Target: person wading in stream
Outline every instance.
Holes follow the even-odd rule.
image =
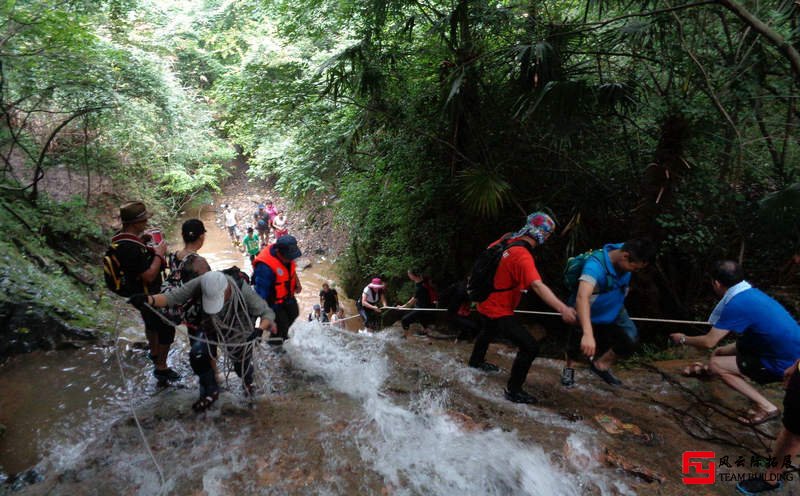
[[[199,378],[200,399],[192,405],[194,410],[200,412],[210,407],[218,399],[219,387],[211,361],[216,354],[216,342],[224,342],[236,373],[242,380],[245,393],[251,396],[254,392],[252,355],[256,340],[262,332],[273,330],[275,314],[241,277],[233,277],[219,271],[212,271],[192,280],[180,287],[169,292],[153,295],[137,294],[130,297],[130,303],[139,308],[153,307],[158,308],[179,306],[192,302],[203,310],[196,313],[197,317],[193,323],[199,331],[191,336],[190,365]],[[259,327],[255,327],[255,318],[260,318]]]
[[[288,330],[299,315],[299,309],[295,294],[302,292],[302,287],[296,273],[296,266],[294,261],[302,255],[295,238],[289,234],[277,239],[275,243],[264,248],[253,261],[253,279],[256,292],[266,301],[275,312],[276,336],[277,340],[270,340],[270,344],[277,344],[288,339]]]
[[[623,383],[611,373],[610,368],[618,357],[626,357],[633,353],[638,342],[638,331],[624,307],[624,301],[628,293],[632,273],[644,269],[655,256],[656,249],[653,243],[646,239],[634,239],[621,244],[607,244],[594,255],[587,257],[582,267],[577,286],[570,299],[574,304],[578,314],[579,326],[572,329],[568,344],[566,367],[562,370],[561,383],[568,388],[575,384],[572,361],[579,359],[582,354],[590,359],[590,370],[610,385],[618,386]]]
[[[481,333],[477,336],[469,363],[470,367],[492,372],[500,370],[497,366],[484,360],[491,341],[500,335],[507,338],[519,348],[514,361],[504,395],[510,402],[536,404],[537,399],[522,389],[528,372],[540,349],[537,341],[515,317],[514,312],[520,302],[523,290],[531,289],[549,306],[560,313],[565,323],[572,324],[576,322],[575,310],[559,300],[548,286],[544,284],[537,270],[531,250],[545,242],[555,230],[555,223],[547,214],[536,212],[528,216],[526,223],[519,231],[504,236],[489,247],[502,243],[508,245],[522,240],[525,246],[510,246],[504,250],[493,279],[493,290],[486,299],[478,304],[477,309],[481,318]]]
[[[765,384],[780,381],[783,377],[785,369],[800,356],[800,326],[782,305],[744,280],[744,274],[740,265],[734,261],[724,260],[715,263],[711,276],[713,290],[721,299],[709,318],[712,327],[707,334],[700,336],[687,336],[682,333],[671,334],[670,338],[677,344],[684,344],[700,348],[711,349],[723,338],[731,332],[737,335],[737,342],[715,349],[711,356],[708,369],[699,363],[689,369],[687,375],[701,375],[706,372],[710,375],[718,376],[729,386],[749,399],[755,407],[738,421],[748,425],[757,425],[779,416],[779,409],[747,382],[746,377],[759,384]]]
[[[141,236],[145,233],[150,215],[143,202],[133,201],[120,206],[120,218],[123,226],[121,231],[112,238],[112,245],[116,244],[116,255],[121,271],[128,275],[129,293],[159,293],[163,281],[162,272],[166,267],[165,255],[167,251],[166,241],[149,247]],[[166,365],[171,344],[174,342],[175,331],[173,327],[164,323],[159,315],[151,309],[140,308],[150,351],[149,357],[155,365],[154,376],[160,381],[175,381],[180,379],[180,375]]]

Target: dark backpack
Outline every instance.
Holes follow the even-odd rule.
[[[514,288],[494,288],[494,279],[496,271],[504,252],[511,247],[516,246],[531,247],[526,241],[519,241],[509,242],[508,238],[505,238],[496,244],[491,246],[482,252],[473,265],[467,285],[467,293],[471,301],[476,302],[481,302],[486,300],[492,292],[508,291]]]
[[[598,288],[600,293],[604,293],[610,291],[616,287],[606,264],[606,258],[603,254],[603,249],[591,250],[568,259],[564,271],[564,285],[571,295],[576,294],[579,284],[579,279],[583,271],[585,264],[589,258],[594,258],[600,262],[605,270],[606,278],[605,285],[601,285],[598,280]]]
[[[146,292],[142,281],[138,274],[127,274],[122,268],[118,258],[118,250],[120,243],[127,242],[133,243],[142,246],[146,246],[131,235],[119,234],[112,237],[111,242],[103,258],[104,279],[107,288],[116,294],[123,297],[129,297],[136,293]]]
[[[238,287],[241,289],[244,284],[250,285],[251,281],[250,277],[244,272],[236,266],[232,266],[228,268],[221,271],[221,272],[230,277],[236,282]]]

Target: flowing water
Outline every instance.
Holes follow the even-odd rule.
[[[282,354],[265,346],[258,351],[261,393],[251,402],[242,395],[237,377],[232,374],[218,403],[207,413],[196,415],[188,407],[196,397],[195,380],[188,367],[184,339],[171,355],[171,364],[185,375],[176,386],[157,387],[144,353],[131,342],[142,339],[139,323],[123,314],[118,346],[32,354],[13,358],[0,371],[0,419],[9,429],[0,442],[0,465],[11,474],[35,466],[44,480],[23,489],[30,494],[399,494],[490,494],[505,495],[640,494],[640,482],[600,463],[603,442],[595,425],[570,419],[554,409],[548,391],[535,391],[543,398],[544,408],[510,404],[500,395],[505,375],[486,375],[464,366],[470,345],[406,337],[397,327],[373,334],[354,332],[361,320],[351,320],[349,330],[304,321],[324,281],[332,277],[333,267],[323,259],[309,258],[311,265],[302,272],[301,315]],[[215,269],[250,265],[215,222],[213,211],[200,212],[210,234],[201,252]],[[559,364],[554,360],[538,359],[534,374],[557,378]],[[508,348],[499,347],[493,359],[505,364],[514,357]],[[614,395],[602,393],[589,402],[614,404]],[[649,444],[638,453],[653,452]]]

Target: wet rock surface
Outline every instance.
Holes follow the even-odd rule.
[[[72,347],[78,347],[97,340],[96,331],[74,327],[57,316],[48,314],[46,310],[31,303],[16,303],[2,302],[0,306],[0,364],[11,354],[27,353],[36,349],[48,350]]]

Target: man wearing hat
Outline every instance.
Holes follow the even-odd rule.
[[[122,272],[128,276],[127,282],[130,293],[159,293],[162,282],[162,270],[166,267],[165,256],[167,252],[167,246],[165,242],[152,246],[146,245],[142,237],[147,227],[148,220],[151,216],[143,202],[135,201],[126,203],[120,207],[120,219],[122,223],[122,230],[113,237],[111,243],[116,246],[116,256]],[[150,349],[150,357],[155,365],[154,376],[160,380],[178,380],[181,376],[167,366],[167,358],[171,344],[174,340],[174,328],[165,324],[158,315],[145,307],[141,312]]]
[[[242,346],[243,343],[252,342],[264,331],[273,329],[275,314],[250,286],[220,271],[212,271],[204,274],[169,292],[153,295],[133,295],[130,302],[142,308],[147,304],[157,308],[172,307],[200,302],[202,312],[195,312],[197,319],[193,323],[196,329],[191,338],[190,365],[199,378],[200,398],[193,406],[194,411],[205,411],[218,397],[219,387],[213,367],[213,360],[216,356],[216,342],[223,342],[229,346],[227,350],[237,374],[242,380],[246,393],[253,394],[252,346]],[[254,326],[255,318],[260,318],[258,329]]]
[[[490,246],[502,243],[508,247],[503,253],[494,275],[493,288],[503,288],[491,292],[487,299],[478,304],[477,309],[481,319],[482,329],[476,340],[468,366],[486,371],[497,371],[499,367],[484,360],[490,343],[495,337],[504,336],[518,347],[518,352],[513,364],[504,395],[510,402],[536,404],[537,399],[523,390],[528,371],[539,350],[538,342],[515,317],[514,312],[521,300],[522,292],[531,289],[549,306],[560,313],[564,321],[569,324],[576,323],[576,311],[562,302],[542,280],[537,270],[531,250],[545,242],[555,230],[555,222],[544,212],[536,212],[528,216],[525,226],[514,234],[507,234]],[[507,246],[517,241],[523,241],[524,245]]]
[[[297,245],[297,239],[289,234],[277,239],[275,243],[264,248],[253,261],[253,279],[256,292],[266,301],[275,312],[276,336],[282,340],[288,339],[288,330],[299,314],[299,309],[295,294],[300,293],[302,289],[300,282],[297,278],[295,260],[301,256],[301,252]]]

